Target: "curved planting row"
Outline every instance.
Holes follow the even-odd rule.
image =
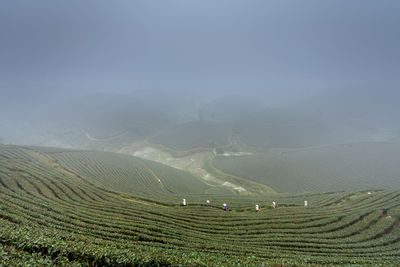
[[[79,262],[102,265],[115,264],[194,264],[202,265],[228,264],[227,260],[245,264],[278,263],[302,265],[307,263],[322,264],[396,264],[400,259],[400,191],[348,192],[314,193],[291,195],[276,195],[252,197],[246,196],[219,196],[196,194],[187,194],[188,206],[180,206],[178,197],[171,194],[173,182],[166,191],[153,181],[153,175],[161,176],[162,168],[148,169],[147,163],[130,161],[130,165],[123,168],[124,164],[105,164],[101,157],[92,159],[90,154],[58,151],[50,156],[41,152],[18,147],[4,147],[0,151],[0,253],[6,260],[0,259],[0,263],[15,265],[35,260],[60,264]],[[96,186],[96,175],[102,175],[101,179],[120,177],[131,174],[136,186],[129,196],[106,189],[107,180],[101,180],[102,186]],[[156,193],[163,194],[157,202],[144,198]],[[220,208],[225,201],[231,210],[226,212]],[[212,207],[205,207],[205,199],[211,199]],[[272,209],[270,205],[271,201],[278,202],[278,208]],[[253,206],[260,203],[261,211],[256,213]],[[302,206],[303,199],[311,204],[307,207]],[[135,193],[142,197],[136,199]]]
[[[126,193],[135,193],[135,195],[146,196],[153,195],[160,199],[168,199],[170,194],[179,192],[190,193],[202,193],[209,187],[198,179],[190,174],[177,169],[171,168],[158,163],[124,155],[118,155],[113,153],[101,152],[78,152],[70,151],[68,152],[56,152],[47,154],[51,159],[60,164],[65,168],[72,171],[77,174],[83,176],[91,182],[99,186]]]

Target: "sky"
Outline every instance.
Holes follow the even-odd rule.
[[[272,1],[260,0],[246,1],[228,0],[112,1],[92,0],[84,1],[2,0],[0,5],[0,94],[3,103],[12,97],[23,98],[83,92],[128,92],[138,90],[156,90],[192,92],[231,92],[254,91],[295,97],[333,90],[357,90],[365,92],[395,92],[400,84],[400,1],[339,0],[331,1]]]

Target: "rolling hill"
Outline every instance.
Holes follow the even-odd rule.
[[[187,174],[175,177],[176,173],[169,169],[149,162],[114,154],[46,148],[0,146],[0,263],[7,266],[23,266],[29,264],[54,265],[75,265],[79,263],[90,266],[173,265],[201,265],[258,264],[299,266],[308,264],[321,265],[333,264],[384,265],[396,265],[400,259],[400,191],[385,190],[290,194],[249,196],[200,194],[199,182]],[[180,206],[181,196],[174,193],[185,189],[188,206]],[[153,173],[165,182],[166,190],[155,181]],[[278,203],[278,209],[272,209],[270,204],[273,200]],[[212,207],[205,207],[205,199],[211,199]],[[260,204],[261,212],[254,212],[254,204]],[[188,183],[181,186],[178,179],[188,179]],[[224,212],[221,207],[226,202],[230,211]],[[129,183],[116,184],[129,177]],[[304,199],[310,203],[308,207],[303,206]]]
[[[355,143],[349,144],[306,148],[302,149],[272,150],[266,153],[240,156],[219,156],[212,161],[214,166],[226,173],[245,178],[261,183],[266,184],[279,192],[329,191],[361,189],[400,189],[400,145],[388,143]]]
[[[346,104],[339,110],[327,99],[315,99],[311,102],[290,106],[273,105],[274,101],[265,96],[229,95],[209,99],[197,98],[183,94],[169,94],[165,92],[145,92],[139,91],[133,94],[91,94],[56,100],[48,103],[37,102],[34,106],[25,103],[19,112],[11,109],[4,109],[0,116],[1,137],[7,143],[70,148],[77,149],[117,151],[131,145],[146,142],[182,152],[196,148],[227,148],[238,150],[264,151],[273,148],[301,148],[312,146],[330,145],[357,142],[386,142],[399,143],[400,130],[394,107],[385,112],[379,105],[371,109],[368,105],[356,108],[351,104],[357,99],[355,94],[350,100],[343,96],[338,99]]]
[[[117,191],[138,196],[161,198],[162,195],[165,198],[172,194],[197,194],[202,193],[209,188],[204,182],[189,173],[155,162],[124,155],[107,152],[77,152],[73,151],[69,152],[53,152],[47,153],[53,160],[72,172],[84,177],[90,182],[98,186]]]
[[[195,148],[205,148],[212,149],[218,146],[225,146],[230,144],[230,140],[231,131],[229,127],[210,121],[193,121],[173,126],[160,132],[148,139],[150,143],[163,145],[174,150],[183,151]]]

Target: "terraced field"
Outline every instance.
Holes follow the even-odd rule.
[[[166,201],[174,198],[172,195],[187,194],[196,194],[203,193],[209,186],[189,173],[151,161],[114,153],[100,152],[70,151],[55,151],[45,153],[50,159],[76,174],[84,177],[89,182],[101,187],[125,193],[133,193],[137,196],[151,196],[156,199],[162,199]]]
[[[206,195],[187,191],[188,207],[179,206],[180,195],[174,192],[175,183],[167,167],[158,169],[144,161],[130,161],[124,158],[113,158],[112,154],[7,146],[2,146],[0,152],[0,265],[11,266],[32,264],[85,265],[168,265],[217,265],[248,264],[305,265],[350,264],[396,266],[400,260],[400,191],[380,190],[368,193],[364,191],[249,196],[221,195]],[[135,185],[121,193],[110,180],[127,175]],[[165,185],[170,191],[154,183],[152,175],[143,174],[144,166],[165,180]],[[230,211],[225,212],[221,209],[222,203],[227,203]],[[254,204],[261,204],[261,212],[254,212]],[[211,199],[212,207],[205,207],[205,199]],[[278,203],[277,210],[270,207],[272,200]],[[87,153],[91,153],[96,162],[89,162]],[[303,207],[303,200],[308,200],[309,206]],[[110,165],[100,166],[97,162],[106,162]],[[159,198],[154,199],[154,194],[160,194]],[[107,188],[107,176],[111,186]]]
[[[400,189],[400,144],[372,142],[370,143],[360,143],[314,147],[299,149],[273,150],[263,153],[241,156],[218,156],[213,161],[214,166],[225,173],[244,178],[267,185],[278,192],[330,191],[348,190],[389,189]]]

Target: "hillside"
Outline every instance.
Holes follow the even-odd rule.
[[[109,189],[125,193],[148,197],[165,198],[172,194],[197,194],[202,193],[210,187],[199,179],[186,172],[154,162],[129,156],[106,152],[94,152],[64,151],[62,152],[47,152],[46,155],[48,155],[56,162],[80,176],[84,177],[90,182],[98,186]]]
[[[59,147],[78,149],[117,151],[131,145],[146,142],[153,145],[160,145],[173,150],[181,152],[197,148],[228,148],[232,150],[252,150],[263,151],[273,148],[302,148],[310,146],[330,145],[357,142],[388,142],[399,143],[399,122],[392,109],[385,112],[380,109],[371,109],[366,106],[355,108],[345,96],[338,98],[346,103],[339,111],[327,99],[313,100],[311,105],[280,106],[274,105],[274,101],[264,96],[232,95],[210,98],[197,98],[190,96],[165,92],[153,92],[139,91],[133,94],[111,94],[101,93],[58,99],[53,102],[36,104],[41,107],[37,109],[26,103],[17,114],[14,110],[4,110],[0,115],[1,138],[6,143]]]
[[[150,143],[159,144],[175,150],[182,151],[200,147],[212,149],[218,146],[225,146],[229,144],[231,132],[230,127],[210,121],[192,121],[186,123],[180,124],[162,131],[148,139]]]
[[[23,266],[28,264],[57,265],[73,265],[79,262],[85,265],[153,265],[158,264],[189,265],[266,264],[302,265],[307,264],[325,265],[330,264],[372,264],[395,265],[400,259],[399,247],[400,191],[379,190],[370,192],[362,191],[252,196],[187,194],[188,206],[182,207],[172,193],[164,192],[155,183],[143,185],[154,177],[133,175],[131,182],[135,182],[138,190],[122,193],[107,188],[108,184],[112,186],[121,174],[125,175],[134,171],[130,167],[143,164],[154,169],[144,161],[130,161],[124,156],[113,158],[113,154],[106,153],[93,156],[95,152],[76,151],[8,146],[1,146],[0,152],[0,263],[9,266]],[[151,198],[134,196],[146,190]],[[223,203],[227,203],[231,211],[225,213],[221,208]],[[205,199],[211,199],[212,208],[205,207]],[[171,190],[180,185],[171,181],[168,185]],[[154,202],[153,198],[157,191],[163,197]],[[262,212],[256,213],[253,206],[258,203]],[[277,210],[270,207],[272,200],[278,203]],[[139,166],[136,173],[141,173],[146,170]],[[303,207],[303,200],[308,200],[309,206]],[[148,177],[142,181],[133,181],[142,177]]]
[[[400,189],[400,180],[398,175],[400,171],[400,145],[388,143],[357,143],[351,144],[306,148],[302,149],[272,150],[266,153],[240,156],[219,156],[213,160],[213,165],[224,172],[265,184],[279,192],[329,191],[364,189]]]

